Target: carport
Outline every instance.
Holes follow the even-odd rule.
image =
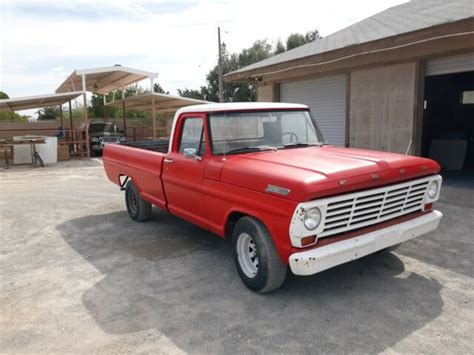
[[[126,86],[133,84],[146,79],[150,79],[150,89],[152,92],[154,85],[154,81],[157,77],[157,73],[150,72],[121,66],[116,64],[115,66],[77,70],[74,70],[64,82],[56,89],[56,93],[61,93],[74,92],[81,89],[84,102],[84,107],[87,107],[87,98],[86,93],[87,91],[98,94],[103,95],[105,105],[105,95],[113,91],[122,89],[122,99],[124,99],[124,90]],[[90,156],[89,145],[89,133],[86,128],[87,156]],[[87,128],[88,122],[88,113],[86,108],[85,113],[85,125]],[[126,126],[125,115],[123,116],[124,122],[124,129]]]
[[[107,103],[106,105],[117,108],[121,108],[123,113],[123,117],[124,131],[126,127],[126,109],[140,111],[151,112],[152,117],[153,135],[153,139],[157,139],[156,134],[157,129],[156,122],[156,114],[160,113],[164,115],[165,119],[172,118],[173,113],[180,108],[191,105],[210,103],[211,102],[202,100],[166,94],[148,92],[143,94],[127,97],[120,100]],[[166,131],[163,133],[168,135],[167,126],[158,128]]]
[[[66,139],[65,143],[70,146],[75,145],[79,147],[78,152],[84,155],[82,148],[85,142],[83,138],[82,130],[73,128],[71,101],[83,94],[81,91],[73,91],[71,92],[39,95],[7,99],[0,100],[0,112],[12,112],[30,109],[59,106],[60,114],[61,129],[65,134]],[[47,128],[33,129],[29,128],[23,129],[14,128],[16,129],[3,129],[0,131],[15,133],[13,132],[37,131],[41,133],[51,132],[51,129]],[[63,105],[67,103],[69,106],[69,128],[66,128],[64,124]],[[84,120],[86,124],[87,118],[85,114]]]

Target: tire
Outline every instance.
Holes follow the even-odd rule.
[[[245,285],[253,291],[261,293],[269,292],[278,289],[283,283],[285,279],[287,270],[287,266],[282,263],[273,243],[271,236],[263,224],[254,218],[246,216],[238,220],[233,231],[232,238],[234,262],[240,277]]]
[[[143,200],[135,186],[132,181],[129,181],[126,187],[125,196],[125,200],[127,208],[128,213],[131,219],[138,222],[146,221],[151,215],[151,205],[148,201]]]

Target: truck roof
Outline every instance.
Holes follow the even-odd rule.
[[[286,103],[264,102],[235,102],[233,103],[221,103],[203,104],[187,106],[180,109],[176,112],[176,117],[183,113],[190,112],[208,112],[229,111],[252,110],[264,110],[299,109],[307,110],[308,106],[300,104]]]

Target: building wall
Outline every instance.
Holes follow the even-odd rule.
[[[401,153],[405,153],[413,136],[414,117],[416,112],[417,92],[417,66],[415,62],[400,64],[353,71],[350,75],[349,127],[350,147],[364,148]]]
[[[266,85],[258,85],[257,88],[257,101],[262,102],[278,102],[279,100],[279,84],[270,84]]]

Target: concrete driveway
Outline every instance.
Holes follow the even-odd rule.
[[[405,244],[395,253],[358,260],[311,277],[289,276],[282,288],[275,293],[263,295],[252,293],[243,286],[234,267],[229,243],[156,209],[150,222],[136,224],[127,217],[122,193],[105,178],[100,160],[94,159],[89,161],[71,161],[42,169],[26,167],[0,171],[0,352],[13,353],[72,353],[231,353],[349,353],[470,353],[474,347],[474,182],[461,185],[448,181],[442,191],[442,200],[436,207],[446,214],[438,231]]]

